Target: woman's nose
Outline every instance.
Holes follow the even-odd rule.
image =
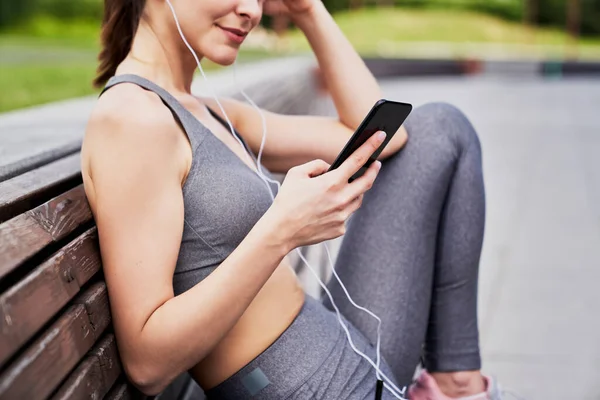
[[[239,14],[253,20],[261,18],[262,14],[262,0],[240,0],[240,2],[237,10],[238,14]]]

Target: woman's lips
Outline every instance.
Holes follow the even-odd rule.
[[[226,35],[230,40],[238,44],[241,44],[244,40],[248,32],[233,28],[228,28],[217,25]]]

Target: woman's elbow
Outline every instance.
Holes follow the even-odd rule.
[[[123,359],[123,367],[126,375],[130,382],[142,393],[147,396],[156,396],[166,389],[169,384],[168,380],[165,375],[157,370],[157,368],[150,367],[147,363],[135,363],[131,361],[128,362]]]

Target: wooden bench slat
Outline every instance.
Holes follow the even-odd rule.
[[[51,200],[28,212],[51,234],[53,239],[57,241],[63,238],[83,223],[92,219],[91,211],[85,193],[83,185],[80,185],[66,193]]]
[[[73,181],[80,177],[81,173],[80,168],[80,155],[77,153],[51,163],[0,183],[0,222],[5,221],[35,206],[37,202],[43,201],[50,197],[52,192],[60,189],[66,182]]]
[[[113,334],[107,334],[102,339],[62,385],[52,399],[53,400],[101,399],[107,394],[120,375],[122,371],[121,365],[118,357],[118,353],[115,338]]]
[[[52,240],[51,234],[44,230],[32,216],[27,214],[22,214],[0,225],[0,280],[24,261],[40,251],[49,244]]]
[[[93,358],[86,358],[75,370],[69,377],[65,383],[61,386],[56,394],[52,396],[52,400],[83,399],[93,399],[102,398],[104,394],[101,394],[102,381],[99,363]]]
[[[51,243],[59,241],[78,228],[92,219],[92,214],[86,199],[83,184],[43,204],[0,225],[0,280]]]
[[[100,314],[104,308],[108,312],[108,306],[95,304],[106,300],[107,296],[102,294],[102,286],[106,291],[103,281],[89,289],[77,300],[77,304],[73,305],[12,363],[6,369],[0,376],[0,398],[37,400],[46,398],[68,374],[94,344],[99,334],[99,328],[103,325],[108,325],[111,316],[94,315],[89,316],[87,309]],[[92,323],[90,317],[94,320],[97,326]]]
[[[0,338],[0,367],[27,341],[48,321],[78,293],[80,289],[101,267],[96,228],[92,228],[73,241],[4,293],[0,295],[0,327],[2,334]]]
[[[92,350],[92,354],[99,360],[100,370],[102,374],[105,390],[105,395],[117,380],[123,371],[118,351],[118,348],[115,335],[111,333],[106,335],[99,343],[97,347]]]
[[[74,304],[82,304],[85,308],[90,322],[93,329],[92,333],[96,339],[98,339],[111,322],[111,318],[107,287],[104,281],[100,281],[95,283],[81,295],[73,301]]]
[[[0,377],[0,398],[19,399],[29,399],[33,400],[46,398],[95,342],[84,305],[78,305],[72,307],[39,339],[20,356]]]

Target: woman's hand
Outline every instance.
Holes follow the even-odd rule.
[[[292,20],[296,17],[300,15],[306,14],[312,10],[315,4],[320,3],[322,0],[265,0],[263,12],[268,15],[288,15]]]
[[[341,236],[345,233],[345,221],[361,206],[364,193],[371,188],[381,166],[379,161],[372,163],[364,174],[351,183],[347,182],[366,162],[379,147],[386,136],[373,135],[370,139],[352,154],[340,167],[333,171],[326,173],[330,165],[320,159],[290,169],[270,210],[277,221],[278,230],[288,245],[290,250],[300,246],[314,244]]]

